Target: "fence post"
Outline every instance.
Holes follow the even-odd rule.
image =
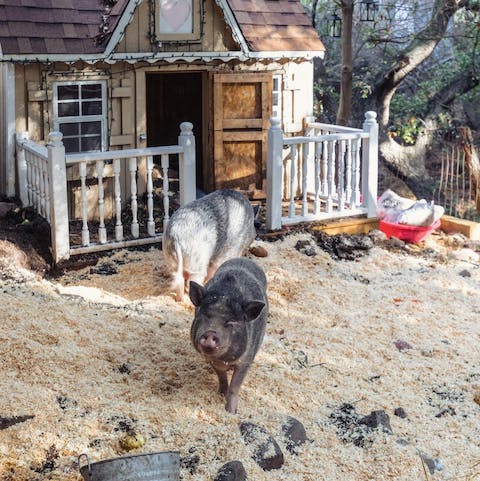
[[[47,148],[48,154],[48,171],[50,195],[50,205],[51,211],[50,215],[51,231],[52,252],[54,264],[61,260],[68,259],[70,254],[68,213],[67,200],[66,164],[65,149],[62,140],[63,136],[61,132],[49,132]]]
[[[373,111],[369,111],[365,113],[365,120],[363,124],[363,131],[369,134],[368,138],[364,139],[362,157],[362,185],[363,205],[367,210],[367,217],[371,218],[376,216],[376,209],[378,182],[378,124],[376,120],[377,114]]]
[[[22,132],[16,132],[16,142],[17,164],[18,177],[19,195],[23,208],[29,205],[28,197],[27,174],[27,165],[26,160],[25,151],[23,147],[19,147],[23,140],[28,140],[29,134],[26,131]]]
[[[267,188],[266,211],[266,228],[270,230],[280,229],[282,225],[281,221],[282,213],[282,180],[283,158],[283,133],[280,126],[280,119],[272,117],[270,120],[271,125],[268,131],[267,140]]]
[[[191,201],[196,200],[196,167],[195,144],[195,138],[192,131],[193,129],[193,124],[189,122],[182,122],[180,125],[180,134],[178,138],[179,145],[184,147],[183,162],[180,155],[179,170],[180,204],[182,206]]]

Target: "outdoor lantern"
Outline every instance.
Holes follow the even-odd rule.
[[[329,32],[330,36],[335,37],[341,37],[342,27],[342,20],[340,16],[338,16],[337,12],[334,12],[331,16],[329,20]]]
[[[378,9],[378,5],[377,0],[362,0],[360,3],[360,21],[366,21],[371,22],[375,21],[376,15]]]

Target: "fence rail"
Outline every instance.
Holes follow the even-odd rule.
[[[271,229],[278,229],[285,225],[306,221],[323,220],[359,215],[376,216],[377,181],[378,173],[378,128],[375,112],[366,112],[363,129],[358,129],[306,121],[305,136],[283,137],[279,119],[272,118],[268,136],[267,181],[267,213],[266,228]]]
[[[192,131],[193,125],[187,121],[180,125],[179,145],[92,153],[85,153],[65,155],[61,132],[51,132],[47,147],[38,145],[28,139],[26,134],[17,134],[17,157],[19,176],[20,196],[23,206],[30,206],[50,223],[52,236],[52,255],[56,263],[72,255],[134,245],[149,244],[161,240],[163,227],[169,219],[170,201],[170,182],[168,174],[171,156],[177,154],[179,159],[180,205],[195,199],[195,141]],[[67,198],[67,182],[66,167],[78,166],[80,183],[81,223],[81,245],[71,245],[70,228],[72,221],[69,217]],[[113,170],[115,226],[110,238],[106,224],[104,189],[105,171],[107,164],[112,164]],[[154,156],[160,156],[163,182],[161,216],[161,226],[157,226],[154,217],[154,199],[153,178]],[[95,200],[98,219],[94,222],[90,221],[88,214],[92,200],[88,193],[87,183],[88,179],[94,179],[98,187],[98,194]],[[145,187],[147,217],[141,233],[138,215],[139,206],[138,198],[140,181]],[[122,211],[127,199],[130,207],[131,217],[128,234],[126,234]],[[126,176],[129,181],[129,199],[122,190],[121,178]],[[139,170],[140,159],[146,159],[145,179],[141,179],[143,174]],[[96,225],[96,231],[92,233],[92,225]],[[93,233],[96,241],[92,242]]]
[[[192,123],[183,122],[177,145],[93,153],[65,154],[61,132],[51,132],[47,146],[38,145],[28,139],[27,133],[17,134],[17,157],[20,198],[24,207],[30,206],[50,223],[53,261],[57,263],[75,254],[160,242],[171,209],[169,169],[172,155],[178,155],[180,203],[182,205],[196,198],[195,156],[195,142]],[[366,112],[363,130],[306,121],[304,136],[284,137],[278,119],[272,118],[268,133],[267,172],[266,227],[271,230],[279,229],[284,225],[306,221],[323,220],[359,215],[376,216],[378,156],[378,129],[375,112]],[[79,207],[79,222],[74,222],[70,215],[67,198],[68,193],[67,168],[78,170],[79,198],[75,205]],[[154,156],[160,159],[161,196],[157,194],[153,184]],[[112,215],[107,218],[104,182],[108,176],[111,187]],[[73,242],[71,228],[74,224],[77,243]],[[95,220],[88,217],[93,205]],[[89,190],[95,184],[96,192]]]

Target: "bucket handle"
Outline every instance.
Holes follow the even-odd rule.
[[[88,475],[91,479],[92,475],[92,473],[90,461],[88,455],[85,453],[83,453],[78,456],[78,465],[79,471],[81,468],[81,461],[82,457],[85,457],[88,468]]]

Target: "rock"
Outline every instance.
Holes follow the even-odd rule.
[[[287,450],[292,454],[296,454],[297,450],[300,446],[306,442],[307,438],[305,429],[302,423],[296,419],[288,415],[281,427],[282,431],[285,434]]]
[[[295,249],[304,254],[308,256],[313,256],[317,255],[317,253],[315,247],[311,244],[309,240],[298,240],[294,247],[295,247]]]
[[[253,255],[257,257],[267,257],[268,255],[268,251],[262,246],[252,246],[249,250],[249,252]]]
[[[216,477],[215,477],[214,481],[247,481],[247,475],[243,465],[240,461],[230,461],[222,466],[219,470]]]
[[[433,459],[424,454],[420,454],[423,463],[427,466],[430,473],[434,475],[435,471],[439,471],[443,470],[443,466],[439,459],[435,458],[436,459]]]
[[[3,430],[8,428],[16,424],[22,423],[35,417],[34,415],[20,415],[22,416],[4,417],[0,417],[0,430]]]
[[[393,434],[392,428],[391,428],[388,414],[382,410],[378,410],[376,411],[372,411],[371,414],[359,420],[359,423],[367,426],[374,429],[380,429],[385,432],[389,434]]]
[[[480,406],[480,391],[477,391],[474,395],[473,400],[476,404]]]
[[[471,277],[471,272],[466,269],[465,269],[460,272],[459,273],[460,276],[465,277]]]
[[[394,413],[396,416],[401,418],[404,419],[408,417],[405,411],[402,407],[399,407],[394,410]]]
[[[284,463],[284,456],[278,444],[268,431],[262,427],[249,422],[242,422],[240,426],[240,430],[245,443],[253,448],[252,458],[263,470],[268,471],[281,468]]]
[[[135,431],[129,431],[125,436],[120,439],[119,443],[121,448],[126,451],[129,451],[143,447],[145,445],[145,441],[144,436],[139,433]]]
[[[411,349],[412,349],[412,347],[407,341],[401,340],[396,340],[394,343],[395,347],[400,351]]]

